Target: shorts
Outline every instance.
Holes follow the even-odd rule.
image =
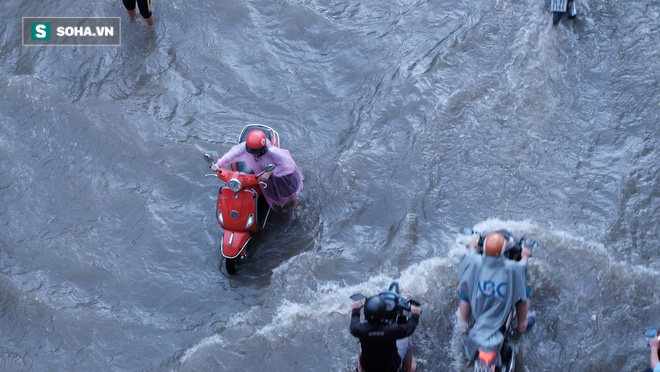
[[[401,359],[401,369],[403,366],[403,361],[406,355],[410,353],[411,355],[412,351],[412,344],[409,338],[410,337],[408,337],[396,340],[397,347],[397,351]]]

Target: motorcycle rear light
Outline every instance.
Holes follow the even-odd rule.
[[[223,222],[222,211],[219,209],[217,209],[216,214],[216,218],[220,225],[221,224],[222,226]]]
[[[479,359],[483,361],[489,366],[490,366],[495,362],[498,353],[495,351],[485,351],[479,350],[479,356],[478,354]]]

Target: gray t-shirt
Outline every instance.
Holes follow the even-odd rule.
[[[470,304],[475,323],[469,333],[465,348],[468,358],[472,359],[479,348],[485,351],[497,350],[504,337],[498,330],[504,324],[510,311],[518,301],[526,302],[525,278],[527,266],[526,260],[516,261],[509,260],[504,257],[493,257],[479,254],[470,250],[460,261],[458,274],[459,282],[459,291],[462,299],[467,300]]]

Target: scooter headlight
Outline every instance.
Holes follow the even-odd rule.
[[[253,224],[254,220],[254,215],[252,214],[250,214],[247,220],[245,227],[248,228]]]
[[[242,187],[242,185],[240,181],[237,179],[233,178],[228,181],[227,185],[231,191],[236,192],[240,191]]]
[[[222,225],[223,224],[223,220],[222,211],[218,209],[216,211],[216,218],[219,223],[220,224]]]

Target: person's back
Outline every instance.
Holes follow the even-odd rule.
[[[527,295],[525,287],[526,260],[519,262],[509,260],[504,257],[504,241],[500,234],[494,234],[499,235],[496,246],[499,251],[493,252],[488,250],[482,255],[475,252],[469,252],[464,256],[459,265],[459,290],[461,297],[461,316],[465,321],[471,312],[475,322],[469,334],[465,347],[468,357],[472,358],[479,347],[485,350],[497,348],[503,340],[503,335],[498,331],[515,305],[527,302]],[[524,314],[518,314],[524,321],[526,314],[526,310]],[[488,237],[484,248],[488,248]]]
[[[418,324],[420,311],[419,307],[415,306],[411,307],[411,316],[406,324],[386,324],[381,322],[385,309],[385,304],[378,295],[368,299],[365,308],[365,318],[369,321],[365,323],[360,322],[360,314],[361,302],[353,303],[350,330],[351,334],[360,340],[359,364],[362,370],[369,372],[374,371],[395,372],[400,370],[403,358],[408,358],[407,365],[415,366],[407,337],[413,333]],[[413,366],[407,369],[414,370]]]
[[[401,359],[397,351],[396,339],[407,337],[405,331],[401,331],[401,326],[396,324],[390,325],[374,325],[366,323],[360,323],[354,326],[351,323],[351,334],[359,338],[361,350],[360,363],[362,367],[365,371],[398,371],[401,364]]]

